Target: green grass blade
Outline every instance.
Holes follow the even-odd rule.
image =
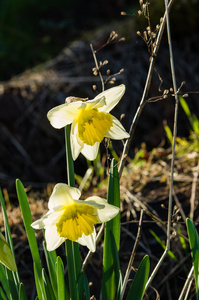
[[[42,275],[45,289],[47,298],[47,300],[54,300],[56,299],[51,285],[50,281],[46,272],[44,268],[42,270]]]
[[[104,238],[104,243],[103,264],[103,268],[102,291],[102,299],[114,299],[115,295],[116,286],[115,285],[115,275],[113,263],[113,254],[111,245],[110,236],[112,233],[116,246],[114,251],[119,251],[120,235],[120,212],[115,218],[106,223],[105,227]],[[108,203],[116,206],[120,208],[120,198],[119,177],[115,159],[112,159],[110,170],[109,184],[108,189]]]
[[[139,266],[138,271],[137,271],[132,284],[126,300],[141,300],[143,297],[149,273],[150,264],[148,255],[146,255],[143,259]]]
[[[56,266],[57,279],[58,295],[58,299],[61,300],[68,300],[70,299],[69,294],[67,290],[67,289],[64,277],[64,268],[63,263],[60,257],[59,256],[57,257]]]
[[[50,278],[51,283],[54,293],[55,294],[57,299],[59,299],[58,296],[57,279],[56,268],[56,264],[57,256],[55,251],[47,251],[46,247],[46,243],[44,240],[43,245],[43,247],[45,256],[48,269],[48,271]]]
[[[38,247],[36,239],[34,230],[31,226],[32,222],[32,218],[28,201],[24,188],[20,180],[18,178],[16,181],[16,186],[18,198],[21,210],[24,223],[27,235],[30,248],[32,256],[35,266],[37,270],[38,282],[39,285],[41,285],[41,289],[44,297],[42,300],[46,299],[45,297],[45,293],[43,281],[42,276],[42,267],[40,259]]]
[[[190,246],[192,258],[192,262],[194,267],[194,272],[196,288],[197,295],[197,299],[199,299],[199,239],[198,234],[192,221],[188,218],[187,219],[187,228],[189,239]]]
[[[188,105],[184,98],[181,96],[179,96],[179,100],[182,107],[189,120],[190,123],[194,131],[194,132],[198,133],[199,131],[199,121],[197,117],[195,116],[197,115],[192,115],[191,113]]]
[[[165,251],[166,247],[166,246],[155,233],[154,231],[150,230],[150,232],[154,237],[156,240],[161,246]],[[168,254],[175,262],[179,263],[178,259],[177,258],[173,252],[169,250],[168,253]]]
[[[168,125],[166,125],[165,124],[164,129],[166,133],[166,137],[167,135],[168,140],[172,146],[173,142],[173,137],[172,132]]]
[[[20,284],[19,293],[19,300],[28,300],[25,290],[23,283]]]

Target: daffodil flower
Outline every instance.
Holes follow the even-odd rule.
[[[89,160],[94,160],[97,155],[100,143],[103,139],[105,137],[117,140],[129,138],[129,134],[125,130],[119,120],[109,113],[117,104],[119,102],[125,91],[125,87],[123,84],[119,86],[111,88],[101,93],[92,100],[82,101],[78,98],[75,99],[78,101],[62,104],[52,109],[48,112],[47,116],[52,126],[58,129],[62,128],[69,124],[72,124],[71,129],[70,142],[71,140],[71,148],[73,160],[77,158],[80,152]]]
[[[100,223],[106,222],[115,217],[119,213],[119,208],[109,204],[103,199],[97,196],[92,196],[84,200],[79,200],[81,193],[77,188],[71,187],[66,184],[58,183],[54,188],[48,204],[49,211],[40,219],[30,225],[35,229],[40,229],[45,228],[45,237],[47,244],[47,250],[51,251],[57,248],[67,239],[88,247],[93,253],[96,249],[96,234],[94,225]]]

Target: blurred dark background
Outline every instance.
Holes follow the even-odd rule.
[[[78,0],[21,0],[16,1],[12,0],[1,0],[0,5],[0,80],[7,80],[12,76],[16,75],[25,70],[52,58],[57,54],[72,41],[82,37],[82,34],[88,32],[89,30],[110,24],[114,21],[119,22],[125,18],[120,16],[120,12],[124,11],[131,15],[132,22],[136,24],[135,30],[144,29],[139,25],[144,23],[144,17],[137,18],[137,12],[139,5],[139,0],[98,0],[94,1],[90,0],[86,1]],[[198,34],[199,5],[199,1],[195,0],[183,0],[174,2],[171,15],[172,30],[172,34],[180,36]],[[152,0],[150,3],[150,10],[152,26],[157,25],[164,11],[164,1]],[[125,29],[128,33],[128,28]]]
[[[113,113],[118,119],[123,112],[126,117],[122,120],[124,127],[128,130],[141,98],[148,70],[150,56],[145,42],[136,33],[139,29],[142,33],[148,25],[145,16],[138,16],[139,2],[130,0],[99,0],[95,1],[67,0],[1,0],[0,5],[0,178],[0,186],[10,189],[14,187],[16,178],[20,178],[24,183],[31,184],[36,188],[45,186],[48,182],[64,181],[66,176],[63,130],[58,131],[51,127],[46,117],[47,111],[56,105],[62,104],[67,96],[94,97],[101,89],[100,79],[92,75],[92,69],[95,65],[90,47],[91,42],[96,50],[105,44],[112,29],[117,32],[120,38],[125,36],[125,41],[113,43],[96,53],[99,61],[109,60],[108,66],[112,75],[124,67],[124,73],[116,77],[116,85],[123,83],[126,85],[126,93],[118,106],[114,109]],[[170,16],[176,74],[178,87],[185,81],[182,92],[194,92],[199,90],[199,36],[198,31],[199,9],[199,1],[193,0],[174,1]],[[173,124],[174,98],[170,97],[166,100],[147,104],[139,121],[130,151],[130,156],[133,157],[135,147],[140,147],[141,143],[145,142],[149,150],[156,147],[164,141],[167,146],[163,123],[165,119],[172,130]],[[162,41],[157,60],[149,97],[161,95],[165,89],[172,87],[172,82],[170,72],[168,47],[166,35],[164,35]],[[150,18],[153,29],[159,24],[164,12],[164,0],[150,0]],[[178,135],[182,137],[189,137],[190,125],[188,119],[181,108],[179,114]],[[198,117],[199,103],[197,94],[191,93],[187,99],[190,108]],[[87,167],[84,159],[81,155],[75,163],[76,173],[83,175]],[[118,155],[122,152],[122,142],[112,143]],[[93,83],[98,87],[95,93],[92,88]],[[106,68],[102,67],[102,74],[106,75]],[[163,81],[160,92],[160,76]],[[121,11],[125,11],[127,15],[121,16]],[[103,144],[100,151],[105,152]],[[107,84],[106,88],[112,87]]]

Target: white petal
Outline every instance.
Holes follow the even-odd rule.
[[[52,226],[51,226],[47,228],[46,227],[45,233],[45,237],[47,245],[47,249],[48,251],[52,251],[58,248],[66,239],[67,238],[60,237],[58,236],[57,231],[56,225]]]
[[[49,120],[52,126],[59,129],[64,127],[67,125],[72,123],[73,121],[78,115],[80,111],[79,109],[84,106],[84,102],[83,104],[82,101],[79,101],[71,103],[68,104],[66,103],[58,106],[52,109],[48,112],[47,117]]]
[[[60,207],[58,207],[57,207],[55,211],[50,210],[50,211],[46,213],[43,217],[36,221],[31,224],[31,226],[35,229],[42,229],[55,224],[57,223],[61,215],[63,214],[64,210],[65,209],[60,209]],[[61,207],[62,208],[63,208],[63,206]]]
[[[95,202],[90,202],[89,205],[94,206],[92,207],[99,209],[97,208],[101,209],[104,208],[104,204],[99,204]],[[79,204],[89,204],[85,201],[87,200],[75,200],[74,202],[78,203]]]
[[[106,105],[106,100],[104,96],[98,97],[99,96],[98,94],[97,98],[90,100],[89,100],[85,102],[87,110],[88,109],[98,109]]]
[[[122,84],[122,85],[108,89],[101,93],[93,99],[95,100],[102,97],[103,95],[105,98],[106,104],[107,105],[100,108],[99,107],[99,111],[104,112],[110,112],[117,104],[120,100],[124,94],[125,90],[125,85]]]
[[[59,183],[55,185],[52,195],[51,195],[49,200],[48,207],[49,209],[53,209],[58,206],[66,206],[74,203],[74,200],[78,200],[81,194],[81,193],[77,188],[71,187],[66,184],[62,183]]]
[[[117,140],[129,138],[130,136],[126,131],[118,119],[113,116],[112,115],[112,119],[113,123],[111,127],[106,133],[105,137]]]
[[[71,129],[70,137],[71,149],[73,160],[77,160],[76,159],[79,155],[79,154],[81,151],[84,145],[83,141],[80,140],[78,134],[78,123],[74,121],[72,124]]]
[[[81,152],[87,159],[91,161],[94,160],[97,156],[99,148],[99,144],[101,143],[97,142],[92,146],[85,144],[84,145],[82,150],[81,151]]]
[[[96,232],[94,227],[94,232],[91,234],[87,236],[83,234],[81,238],[80,238],[75,242],[77,242],[82,245],[84,246],[88,246],[87,247],[91,252],[95,252],[96,248]]]
[[[100,209],[97,209],[98,218],[101,223],[106,222],[110,220],[116,216],[119,212],[119,208],[113,205],[109,204],[103,199],[97,196],[92,196],[88,198],[84,201],[91,204],[93,202],[99,204],[104,205],[104,207]]]

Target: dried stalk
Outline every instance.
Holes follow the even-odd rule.
[[[138,230],[135,243],[132,251],[128,266],[126,272],[123,282],[122,288],[121,299],[123,298],[126,287],[128,280],[132,267],[133,262],[135,257],[136,251],[138,244],[139,241],[141,237],[141,229],[143,217],[144,210],[141,210],[139,223],[138,228]]]
[[[179,103],[177,87],[176,82],[175,71],[174,64],[172,47],[170,31],[169,13],[168,10],[168,2],[169,1],[165,0],[165,12],[166,14],[167,32],[169,49],[170,57],[171,75],[172,74],[173,87],[175,98],[175,111],[174,120],[173,137],[172,152],[171,169],[170,190],[169,196],[168,213],[167,237],[166,248],[160,259],[158,263],[154,269],[146,285],[146,289],[148,288],[160,267],[166,256],[168,251],[170,250],[170,245],[171,223],[172,206],[173,184],[174,169],[175,153],[175,149],[177,133],[177,125],[178,109]]]
[[[188,275],[182,290],[180,295],[178,299],[178,300],[182,300],[185,299],[184,296],[185,293],[188,294],[185,292],[189,291],[190,287],[190,283],[192,283],[193,277],[194,268],[193,265]]]
[[[153,51],[152,55],[150,59],[150,63],[147,77],[142,97],[138,108],[133,119],[130,129],[129,133],[130,137],[125,143],[121,159],[119,167],[119,176],[121,177],[122,172],[124,167],[131,143],[135,130],[137,124],[140,116],[144,107],[147,102],[147,97],[150,87],[152,77],[155,63],[155,59],[157,55],[159,48],[161,40],[165,26],[166,22],[166,14],[165,12],[158,34],[155,44],[156,44]],[[170,0],[168,8],[170,10],[171,7],[174,1],[175,0]]]

